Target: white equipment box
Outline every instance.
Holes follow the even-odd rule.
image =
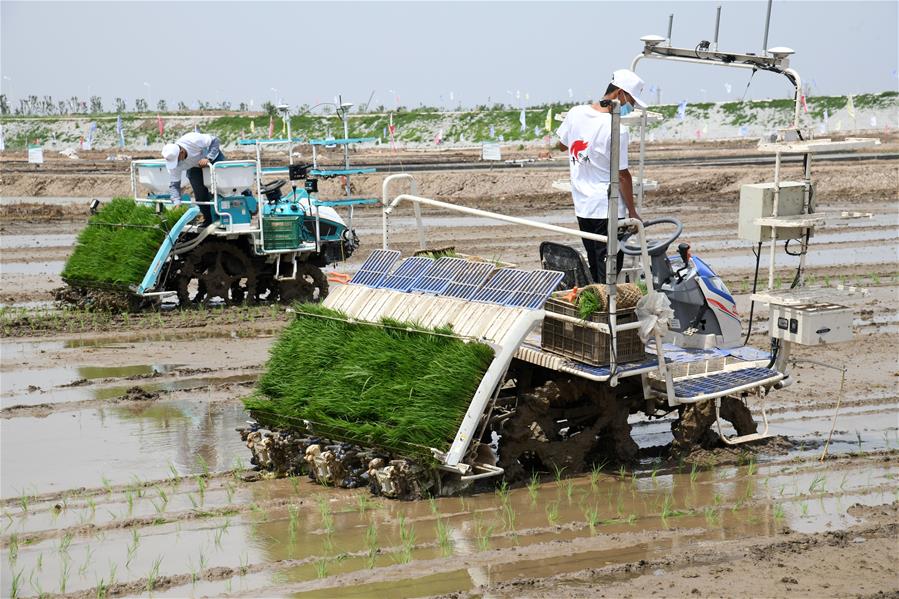
[[[808,346],[848,341],[852,339],[852,329],[853,313],[850,307],[829,303],[811,303],[798,305],[782,305],[770,304],[770,329],[772,337]]]
[[[746,184],[741,187],[738,228],[738,238],[755,242],[771,240],[771,227],[757,224],[755,219],[773,217],[774,193],[774,182],[756,184]],[[780,191],[778,205],[778,217],[786,217],[804,214],[804,182],[784,181],[780,183]],[[804,235],[804,229],[799,227],[777,227],[777,240],[795,239]],[[812,197],[810,211],[814,211],[814,191],[812,188]]]

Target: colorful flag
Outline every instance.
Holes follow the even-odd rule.
[[[159,114],[157,114],[157,123],[160,136],[164,136],[164,123]]]
[[[683,100],[678,104],[677,113],[677,120],[681,121],[685,120],[686,111],[687,105],[687,101]]]
[[[394,136],[395,134],[395,126],[393,123],[393,113],[391,112],[389,116],[388,131],[390,139],[391,146],[395,152],[396,149],[395,140]]]
[[[847,103],[846,107],[848,115],[854,119],[856,117],[856,113],[854,103],[853,94],[849,94]]]
[[[702,131],[703,135],[707,135],[708,133],[708,125],[706,124],[703,125]]]
[[[119,147],[124,148],[125,146],[125,141],[123,125],[122,118],[120,114],[117,116],[116,131],[119,137]]]
[[[534,127],[534,134],[535,136],[539,136],[541,132],[540,126],[536,125]]]
[[[252,135],[255,137],[256,132],[255,121],[254,119],[251,119],[250,128],[251,132],[251,136]]]
[[[491,139],[495,138],[495,129],[494,125],[491,124],[489,128],[489,136]]]
[[[732,85],[729,83],[724,83],[724,86],[727,94],[731,94],[732,89]]]
[[[548,132],[552,130],[552,108],[550,107],[547,113],[545,123],[545,130]]]
[[[89,150],[92,148],[92,144],[96,130],[97,130],[97,125],[95,121],[92,121],[89,125],[86,141],[86,145],[85,149]]]
[[[434,139],[434,143],[437,145],[441,144],[443,140],[443,129],[440,129]]]
[[[273,116],[270,115],[270,119],[268,131],[268,137],[271,139],[273,137],[274,131],[274,127]]]
[[[285,118],[283,119],[282,120],[282,137],[286,137],[286,129],[287,119]]]
[[[748,127],[745,125],[741,125],[739,129],[739,135],[744,137],[749,134],[748,133]]]
[[[526,119],[525,110],[523,107],[520,112],[519,120],[520,122],[521,130],[522,132],[526,130]]]
[[[808,109],[806,100],[806,96],[804,94],[800,96],[801,105],[802,105],[806,114],[809,112]]]
[[[2,124],[0,124],[0,151],[4,151],[5,149],[5,140],[2,127]]]
[[[876,128],[877,126],[877,120],[876,116],[872,115],[870,118],[870,127],[872,128]]]

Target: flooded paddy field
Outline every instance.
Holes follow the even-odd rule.
[[[0,576],[2,596],[296,596],[300,597],[521,596],[868,596],[895,591],[899,558],[899,431],[897,313],[897,202],[876,189],[840,195],[849,183],[834,175],[820,185],[819,211],[864,211],[872,217],[833,223],[815,236],[808,275],[817,285],[865,288],[838,301],[855,307],[855,339],[845,344],[795,349],[794,385],[770,396],[766,407],[774,438],[742,447],[702,449],[683,461],[667,460],[664,448],[672,439],[669,419],[632,418],[632,435],[642,450],[636,465],[598,464],[594,471],[570,477],[542,472],[528,484],[510,488],[484,485],[463,496],[410,502],[374,498],[366,489],[326,489],[304,478],[266,479],[248,468],[250,455],[234,429],[249,419],[240,400],[251,392],[274,340],[291,316],[278,306],[259,306],[112,315],[60,310],[52,300],[61,268],[85,219],[76,212],[4,216],[0,238]],[[684,240],[719,272],[736,295],[746,331],[754,258],[747,243],[736,239],[737,202],[731,190],[716,200],[705,194],[655,201],[648,196],[644,217],[676,215],[685,222]],[[429,244],[536,268],[539,239],[529,230],[426,212]],[[440,197],[556,224],[574,225],[568,203],[555,196],[542,200],[529,177],[505,182],[527,188],[507,200]],[[369,209],[356,212],[362,247],[339,271],[351,273],[380,242],[380,213]],[[394,217],[392,242],[407,255],[417,247],[410,210]],[[755,309],[751,343],[767,345],[767,313]],[[695,186],[714,187],[721,171],[694,170]],[[879,168],[895,182],[896,166],[887,163]],[[737,181],[757,175],[740,171],[726,175]],[[819,460],[833,424],[827,460]],[[792,272],[787,265],[780,275],[788,283]]]

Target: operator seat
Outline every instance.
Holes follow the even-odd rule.
[[[584,287],[594,283],[588,267],[579,251],[573,247],[550,241],[543,241],[538,248],[543,269],[563,272],[564,276],[558,286],[562,289],[571,289],[575,287]]]

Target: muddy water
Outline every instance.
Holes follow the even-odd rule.
[[[51,523],[36,502],[27,513],[14,504],[4,507],[23,539],[43,527],[75,530],[73,523],[98,525],[96,532],[43,539],[19,546],[15,566],[45,591],[59,590],[64,576],[67,591],[92,588],[114,569],[117,580],[146,582],[149,575],[187,575],[185,581],[165,591],[172,596],[214,595],[240,590],[253,595],[300,593],[304,596],[413,596],[467,590],[483,584],[655,558],[700,542],[776,535],[783,525],[802,531],[819,531],[856,522],[846,511],[854,503],[877,505],[893,497],[899,465],[884,463],[813,467],[784,462],[691,472],[603,473],[560,481],[548,480],[529,488],[409,503],[373,499],[359,491],[336,492],[301,481],[265,481],[241,488],[228,478],[211,480],[202,497],[194,480],[162,481],[151,487],[100,493],[90,503],[72,498]],[[234,568],[233,575],[191,583],[189,573],[221,567]],[[223,507],[234,506],[236,513],[174,520],[191,509],[186,500],[211,514]],[[145,514],[159,522],[120,529],[107,524]],[[7,546],[3,561],[4,578],[10,574]],[[166,491],[168,500],[163,506],[159,490]]]
[[[97,486],[103,477],[114,483],[125,483],[135,476],[143,479],[163,478],[174,464],[180,471],[195,472],[199,470],[199,455],[213,472],[230,468],[237,457],[244,455],[245,449],[233,429],[248,418],[240,402],[216,403],[186,400],[114,405],[110,407],[52,414],[44,418],[21,417],[2,421],[2,483],[0,497],[9,498],[24,493],[37,494],[89,485]]]

